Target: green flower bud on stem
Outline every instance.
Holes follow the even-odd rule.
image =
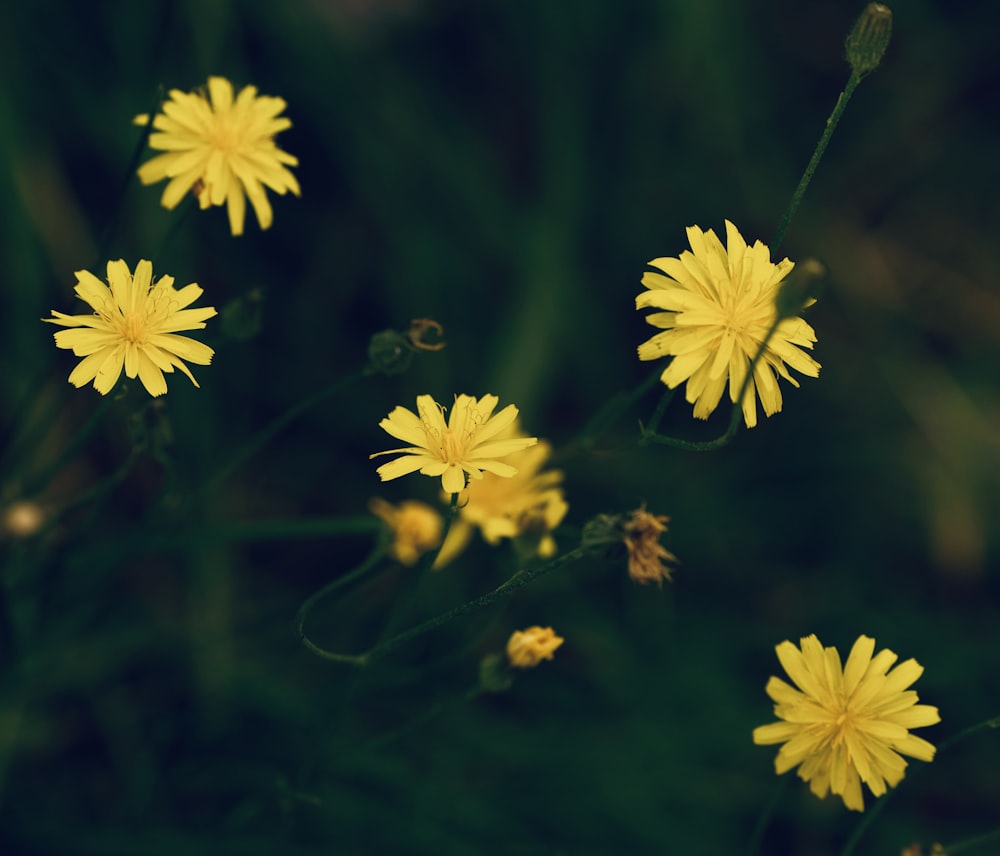
[[[846,55],[854,73],[860,78],[874,70],[880,63],[890,41],[892,28],[892,12],[885,4],[871,2],[865,9],[857,20],[846,41]]]
[[[814,259],[807,259],[794,267],[793,271],[781,282],[775,301],[778,318],[783,319],[796,316],[806,307],[815,301],[822,280],[826,274],[826,270],[822,264]]]

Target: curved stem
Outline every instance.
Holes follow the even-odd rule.
[[[546,575],[560,567],[585,555],[585,551],[581,546],[537,568],[530,570],[520,570],[496,589],[425,621],[374,646],[366,652],[359,654],[345,654],[325,650],[309,642],[300,634],[303,643],[316,655],[328,660],[363,667],[387,655],[404,644],[437,628],[460,616],[486,607],[529,583]],[[318,600],[321,593],[325,595],[333,589],[329,586],[309,600]]]
[[[1000,840],[1000,828],[996,828],[984,834],[945,846],[942,850],[949,856],[953,856],[964,851],[975,849],[984,844]]]
[[[380,541],[361,564],[351,571],[325,585],[304,601],[297,613],[295,620],[295,630],[297,638],[309,650],[321,658],[337,662],[348,662],[363,666],[354,655],[343,655],[328,651],[316,645],[306,635],[304,627],[308,615],[316,603],[338,590],[358,580],[375,567],[385,554],[385,546]]]

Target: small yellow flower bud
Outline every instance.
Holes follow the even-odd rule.
[[[437,547],[441,542],[443,531],[443,521],[440,514],[429,506],[419,501],[407,500],[397,506],[377,497],[370,500],[369,507],[370,511],[387,523],[394,533],[394,539],[391,549],[391,555],[402,564],[408,566],[414,565],[424,553]]]
[[[866,7],[857,20],[846,41],[846,51],[847,59],[855,74],[862,77],[874,70],[880,63],[890,41],[892,28],[892,12],[885,4],[873,2]]]
[[[523,669],[531,668],[537,665],[543,660],[552,660],[554,653],[563,643],[564,639],[557,636],[551,627],[532,626],[523,631],[517,631],[512,634],[506,648],[507,656],[511,666]]]

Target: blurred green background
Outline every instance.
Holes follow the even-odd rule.
[[[1,504],[26,497],[63,516],[42,539],[4,538],[0,697],[0,849],[4,854],[345,853],[741,853],[776,784],[772,748],[751,745],[751,728],[773,718],[763,684],[778,671],[773,645],[811,633],[845,652],[861,632],[927,668],[916,688],[943,720],[921,734],[935,743],[1000,711],[1000,434],[1000,333],[996,4],[901,1],[886,61],[857,91],[778,257],[821,259],[831,276],[810,316],[822,376],[785,391],[785,410],[715,454],[623,446],[656,405],[656,393],[625,414],[597,452],[561,459],[570,514],[556,538],[568,550],[591,515],[647,506],[672,518],[666,544],[683,561],[663,591],[631,585],[621,562],[580,562],[358,674],[312,656],[295,641],[291,623],[301,601],[363,558],[372,537],[269,538],[261,522],[364,515],[369,497],[437,499],[433,482],[416,476],[380,485],[367,455],[387,446],[377,421],[418,394],[493,393],[519,406],[526,431],[566,444],[603,402],[648,376],[634,350],[651,332],[632,304],[647,260],[686,249],[684,227],[734,221],[748,240],[769,240],[848,73],[841,44],[862,4],[825,0],[791,2],[326,0],[69,4],[45,0],[7,3],[0,12],[0,264],[3,270],[0,354]],[[217,321],[202,336],[218,353],[194,389],[176,374],[166,397],[144,411],[140,394],[112,404],[82,448],[48,481],[41,478],[103,401],[65,383],[74,362],[38,320],[54,309],[77,313],[73,272],[119,257],[203,286],[207,306],[259,294],[263,321],[253,339],[228,338]],[[292,127],[277,142],[300,159],[301,199],[274,196],[275,226],[232,239],[222,208],[179,218],[157,204],[163,187],[121,186],[140,133],[129,120],[155,106],[159,87],[192,90],[214,73],[287,100]],[[858,852],[893,853],[912,841],[954,841],[990,830],[1000,816],[1000,736],[993,731],[961,744],[928,767],[917,762]],[[363,365],[369,335],[416,317],[440,320],[449,346],[396,378],[372,377],[309,411],[211,493],[195,491],[216,465],[289,406]],[[764,854],[835,854],[860,819],[834,798],[817,801],[796,778],[785,791],[761,849]],[[341,600],[323,601],[308,625],[319,645],[360,652],[378,632],[407,572],[389,569]],[[551,624],[567,641],[552,662],[522,676],[508,693],[461,703],[483,655],[500,649],[515,627]],[[407,624],[495,587],[514,569],[511,556],[477,542],[460,563],[424,583]],[[692,438],[721,434],[729,414],[696,424],[683,400],[672,404],[664,430]],[[389,743],[365,745],[441,704],[441,713]],[[138,445],[145,449],[117,484],[105,484]]]

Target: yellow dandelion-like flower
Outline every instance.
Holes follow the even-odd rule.
[[[174,209],[188,191],[194,190],[202,209],[226,204],[232,235],[242,235],[248,197],[262,229],[269,228],[274,217],[264,187],[282,195],[289,191],[299,197],[300,185],[286,166],[298,166],[297,158],[279,148],[274,140],[275,135],[291,126],[290,119],[280,116],[287,103],[279,97],[258,96],[256,86],[245,86],[235,98],[232,82],[222,77],[213,76],[208,79],[208,93],[172,90],[153,121],[155,132],[150,135],[149,147],[165,152],[154,157],[139,168],[138,175],[144,185],[169,179],[160,203],[169,210]],[[147,114],[134,118],[135,124],[145,125],[149,120]]]
[[[625,545],[628,552],[628,573],[632,580],[641,584],[656,582],[661,588],[663,580],[671,581],[672,577],[672,568],[664,562],[676,562],[677,558],[658,542],[660,535],[667,531],[668,516],[648,514],[644,506],[632,512],[622,524]]]
[[[775,301],[779,286],[795,265],[786,258],[776,265],[771,262],[769,248],[758,240],[749,248],[735,226],[726,220],[727,242],[725,249],[713,230],[704,231],[694,225],[686,230],[692,251],[683,251],[678,258],[657,258],[649,263],[663,273],[647,272],[641,281],[647,290],[636,297],[636,309],[653,308],[664,310],[645,317],[648,323],[663,330],[637,348],[640,361],[672,357],[660,378],[671,390],[686,381],[686,400],[694,405],[694,417],[706,420],[717,407],[728,383],[730,398],[735,404],[750,364],[776,316]],[[741,405],[747,427],[757,424],[756,399],[759,395],[766,416],[781,411],[782,397],[777,374],[797,387],[785,364],[810,377],[818,376],[820,365],[801,348],[811,349],[817,338],[811,326],[799,317],[787,317],[778,324],[757,364]]]
[[[387,523],[394,533],[394,540],[390,552],[402,565],[413,566],[424,553],[437,547],[441,542],[443,530],[443,521],[441,516],[435,509],[424,503],[412,500],[405,500],[397,506],[377,497],[370,500],[369,507],[370,511]]]
[[[197,388],[198,385],[184,361],[208,366],[215,351],[207,346],[187,337],[176,335],[179,331],[205,329],[205,320],[217,314],[215,307],[188,309],[204,292],[195,282],[176,291],[172,276],[162,276],[153,283],[151,261],[140,260],[133,276],[124,260],[107,262],[107,279],[110,287],[88,271],[77,271],[76,294],[93,308],[93,315],[68,315],[52,310],[53,317],[41,320],[66,327],[85,328],[60,331],[54,334],[56,345],[84,358],[69,376],[69,382],[78,388],[92,381],[98,392],[107,395],[119,379],[123,368],[128,379],[138,377],[151,396],[158,396],[168,391],[163,373],[179,368]]]
[[[552,660],[556,650],[566,641],[555,634],[553,628],[549,627],[532,626],[522,631],[515,631],[508,640],[506,650],[509,662],[512,667],[523,669],[535,667],[543,660]]]
[[[912,658],[889,670],[899,657],[886,648],[873,657],[875,639],[861,635],[854,644],[844,667],[835,647],[823,647],[814,634],[801,639],[801,649],[787,640],[775,647],[780,662],[798,690],[778,677],[771,677],[765,690],[775,702],[774,714],[783,721],[761,726],[753,730],[753,742],[762,745],[783,743],[774,763],[778,775],[798,766],[798,775],[819,798],[831,791],[841,796],[848,810],[864,811],[861,781],[878,797],[902,780],[907,764],[899,753],[930,762],[936,754],[934,745],[909,733],[909,729],[931,725],[941,721],[936,707],[918,704],[917,692],[908,689],[920,676],[924,669]]]
[[[506,459],[518,472],[507,479],[487,472],[482,479],[470,482],[458,498],[459,517],[454,521],[435,566],[440,567],[448,563],[466,547],[475,527],[479,528],[485,541],[492,546],[498,545],[502,539],[525,539],[531,552],[545,558],[555,555],[556,543],[551,533],[562,521],[569,509],[560,486],[564,474],[559,471],[541,471],[552,452],[551,444],[540,440],[537,445],[511,454]],[[521,436],[514,424],[500,439],[515,438]]]
[[[370,458],[388,454],[404,453],[402,457],[378,467],[377,472],[384,482],[416,471],[429,476],[441,476],[443,490],[450,494],[459,493],[465,488],[468,476],[474,479],[482,479],[484,470],[506,478],[518,473],[515,467],[498,459],[537,444],[537,438],[529,437],[502,440],[497,437],[515,421],[519,410],[512,404],[493,415],[499,399],[494,395],[486,395],[479,399],[466,395],[457,395],[446,423],[444,417],[444,408],[429,395],[419,395],[417,399],[417,414],[399,405],[378,424],[393,437],[408,442],[410,446],[372,454]]]

